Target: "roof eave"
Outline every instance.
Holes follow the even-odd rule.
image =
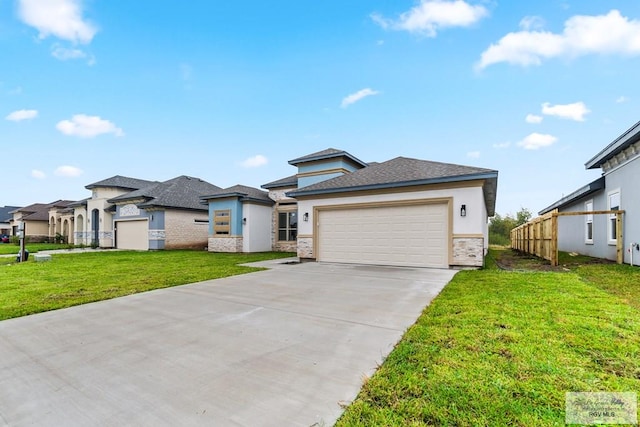
[[[330,159],[342,157],[345,157],[365,168],[368,164],[345,151],[335,153],[320,155],[312,157],[298,158],[288,161],[289,164],[293,166],[297,166],[298,164]]]
[[[334,188],[313,190],[306,191],[303,189],[285,193],[287,197],[292,197],[309,196],[327,194],[372,190],[397,188],[422,185],[459,182],[495,178],[497,181],[498,173],[496,171],[482,173],[434,178],[419,180],[405,181],[386,183]]]
[[[596,169],[598,168],[609,159],[631,144],[640,139],[640,121],[639,121],[608,145],[591,159],[585,163],[585,169]]]
[[[582,187],[568,195],[558,200],[549,206],[538,212],[539,215],[543,215],[556,209],[562,208],[574,202],[579,199],[587,196],[601,190],[605,188],[605,177],[603,176],[596,180]]]

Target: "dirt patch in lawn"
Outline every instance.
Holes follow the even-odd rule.
[[[558,266],[551,266],[550,262],[532,255],[520,252],[503,247],[499,248],[492,248],[490,254],[498,267],[505,270],[534,271],[543,271],[566,272],[571,271],[583,265],[600,264],[615,264],[615,262],[605,259],[595,258],[573,253],[559,252],[560,261]]]

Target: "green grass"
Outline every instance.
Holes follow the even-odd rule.
[[[74,247],[67,244],[41,243],[26,243],[25,248],[31,253],[35,253],[39,251],[50,250],[68,249]],[[15,254],[17,255],[20,249],[19,245],[11,243],[0,243],[0,255],[9,254]]]
[[[23,263],[16,263],[0,258],[0,320],[96,301],[162,288],[235,275],[260,270],[252,267],[242,267],[237,264],[293,256],[289,253],[224,254],[199,251],[160,251],[156,252],[93,252],[89,253],[52,255],[52,261],[39,263],[30,260]]]
[[[491,261],[485,270],[460,272],[423,313],[415,325],[411,327],[374,376],[365,383],[356,401],[347,408],[337,426],[417,426],[426,425],[449,426],[543,426],[564,425],[565,393],[572,391],[640,391],[640,269],[607,264],[583,266],[569,272],[513,272],[498,270]]]

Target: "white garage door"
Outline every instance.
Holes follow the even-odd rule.
[[[448,206],[444,204],[427,204],[423,205],[395,206],[366,208],[355,208],[320,211],[318,221],[318,261],[388,265],[448,268]]]
[[[149,250],[148,227],[148,221],[144,220],[137,220],[135,221],[120,221],[116,222],[116,246],[118,249],[141,250]]]

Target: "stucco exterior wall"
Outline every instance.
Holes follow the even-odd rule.
[[[243,214],[246,219],[246,224],[243,225],[243,252],[263,252],[272,250],[272,231],[269,226],[272,216],[272,207],[264,205],[245,203],[243,205]]]
[[[163,231],[165,238],[165,249],[203,249],[208,247],[208,214],[206,211],[198,212],[194,211],[166,210],[164,213],[164,218],[165,226]]]

